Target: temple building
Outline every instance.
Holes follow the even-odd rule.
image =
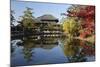
[[[38,17],[37,19],[41,21],[40,26],[41,27],[40,30],[45,34],[47,34],[46,36],[57,36],[57,34],[61,34],[62,33],[62,26],[60,24],[58,24],[59,20],[53,16],[48,14],[48,15],[43,15],[43,16]],[[51,34],[51,35],[50,34]],[[56,35],[55,35],[56,34]],[[44,36],[45,36],[45,35]]]
[[[60,21],[58,19],[51,15],[47,14],[42,16],[35,18],[37,19],[31,19],[31,21],[28,19],[29,20],[25,19],[27,20],[17,21],[19,22],[21,27],[23,27],[23,32],[25,36],[29,36],[30,38],[41,39],[41,37],[58,37],[62,35],[62,30],[63,32],[62,27],[58,22]],[[17,30],[18,32],[18,29]]]

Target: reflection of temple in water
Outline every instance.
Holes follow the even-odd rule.
[[[37,40],[33,39],[27,39],[22,41],[24,42],[20,45],[18,44],[16,45],[23,46],[25,48],[40,48],[47,49],[51,49],[56,46],[58,45],[58,40],[59,39],[55,38],[50,37],[52,38],[47,38],[43,37],[45,38],[41,37],[43,38]]]

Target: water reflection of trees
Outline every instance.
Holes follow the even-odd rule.
[[[77,39],[69,38],[66,39],[62,40],[63,45],[64,43],[63,49],[65,56],[68,58],[69,62],[82,62],[87,61],[86,56],[90,56],[94,55],[94,51],[90,46],[89,49],[84,48],[85,46],[84,47],[80,45],[80,43],[85,44],[87,44],[87,42],[85,42],[81,43],[83,42]],[[88,43],[88,45],[89,45],[89,44]]]
[[[24,37],[26,38],[23,38],[22,42],[19,42],[15,44],[18,46],[22,46],[23,47],[22,50],[24,56],[24,60],[25,58],[27,62],[29,62],[33,60],[32,57],[34,57],[34,52],[35,54],[34,49],[36,48],[51,49],[59,44],[58,41],[59,39],[61,42],[63,47],[63,51],[66,57],[68,58],[68,62],[82,62],[87,61],[86,56],[92,56],[93,54],[93,57],[95,52],[94,48],[96,48],[94,46],[90,47],[89,48],[89,44],[91,46],[92,43],[87,42],[76,39],[63,37],[61,38],[57,37],[59,38],[55,37],[46,37],[40,36],[39,39],[35,39]],[[12,54],[15,50],[16,49],[12,46],[11,50],[12,52]]]
[[[18,42],[15,44],[19,47],[22,47],[22,51],[24,59],[28,62],[32,61],[34,59],[33,56],[34,58],[34,52],[35,54],[34,49],[36,48],[40,48],[47,49],[47,50],[51,49],[56,46],[58,45],[58,38],[56,37],[46,37],[40,36],[40,38],[38,39],[34,39],[27,37],[22,38],[22,42]],[[12,48],[14,47],[11,48],[12,52],[13,53],[15,49]],[[12,45],[13,45],[13,44],[12,43]],[[33,58],[33,59],[32,59],[32,58]]]
[[[29,62],[32,60],[32,53],[33,55],[32,49],[28,48],[23,48],[23,51],[24,57],[28,63]]]

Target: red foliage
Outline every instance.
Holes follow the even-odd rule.
[[[95,25],[95,6],[89,6],[81,7],[83,6],[78,6],[78,11],[76,10],[70,10],[66,11],[68,12],[67,16],[72,17],[76,17],[81,18],[81,22],[82,32],[81,31],[79,36],[82,38],[86,38],[89,34],[90,37],[90,35],[94,35]],[[88,55],[95,55],[95,49],[92,47],[93,45],[92,46],[84,44],[86,43],[82,41],[80,43],[80,47],[81,45],[83,49],[82,52],[83,54]],[[76,6],[75,8],[77,8]],[[73,7],[74,7],[74,6],[73,5]]]
[[[83,9],[84,8],[80,6],[79,10],[80,9],[81,10],[74,12],[76,11],[69,11],[68,9],[67,13],[68,11],[68,16],[71,16],[76,17],[74,16],[79,17],[86,18],[87,17],[91,17],[95,15],[95,7],[93,6],[88,6]]]
[[[94,21],[95,17],[95,6],[90,6],[84,7],[84,8],[80,6],[79,11],[74,12],[76,11],[66,11],[69,13],[67,15],[70,17],[78,17],[83,19],[81,20],[83,20],[81,24],[82,28],[84,31],[80,33],[80,37],[84,37],[83,38],[87,36],[87,35],[91,35],[92,33],[93,31],[94,33],[95,24],[94,23],[95,19]]]

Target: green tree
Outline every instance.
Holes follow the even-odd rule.
[[[35,22],[35,17],[31,14],[33,14],[32,9],[33,8],[28,8],[28,6],[24,12],[24,14],[25,15],[21,16],[22,20],[22,24],[24,28],[30,28],[34,26],[34,23],[32,22]]]

